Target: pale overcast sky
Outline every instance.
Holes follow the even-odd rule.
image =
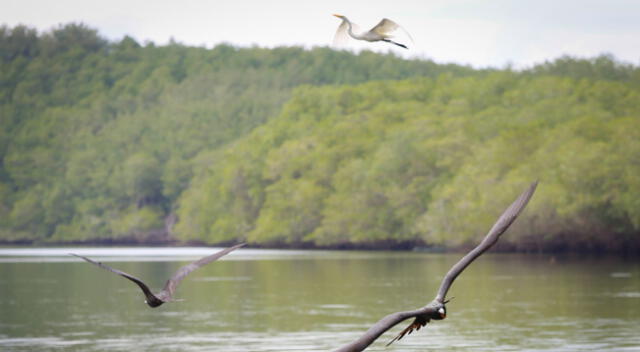
[[[621,60],[640,65],[640,0],[397,0],[381,2],[370,0],[329,0],[315,1],[293,0],[229,0],[172,0],[139,1],[135,0],[0,0],[0,24],[12,25],[25,24],[43,31],[62,23],[83,22],[110,39],[120,39],[127,34],[143,43],[148,40],[164,45],[171,37],[184,44],[210,47],[222,42],[243,46],[255,45],[269,47],[284,45],[329,46],[340,20],[330,15],[337,13],[345,15],[364,28],[373,26],[384,16],[399,23],[410,33],[415,41],[408,51],[385,43],[364,43],[366,47],[379,51],[391,50],[399,54],[432,59],[438,62],[452,62],[482,67],[502,67],[509,63],[516,67],[524,67],[566,54],[582,57],[589,57],[608,52]]]

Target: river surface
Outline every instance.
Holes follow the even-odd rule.
[[[443,276],[461,255],[408,252],[313,251],[241,249],[192,273],[179,285],[176,296],[183,300],[152,309],[143,303],[144,298],[138,287],[127,280],[67,254],[71,252],[91,257],[141,278],[154,289],[160,289],[177,268],[191,261],[214,252],[215,248],[0,248],[0,351],[330,351],[354,339],[382,317],[392,312],[418,308],[432,300]],[[501,254],[486,254],[473,263],[456,281],[449,293],[448,316],[388,347],[384,345],[409,322],[404,322],[382,336],[366,351],[640,351],[640,263],[637,259]]]

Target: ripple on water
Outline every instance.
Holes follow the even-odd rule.
[[[27,347],[30,349],[34,349],[55,348],[72,346],[90,344],[92,341],[85,339],[69,340],[58,337],[26,337],[22,338],[6,338],[0,339],[0,345],[4,348],[23,347]]]
[[[241,276],[239,277],[198,277],[191,279],[192,281],[201,282],[209,282],[228,281],[251,281],[252,279],[251,277],[245,276]]]
[[[610,275],[611,277],[616,278],[629,278],[633,276],[630,272],[612,272]]]

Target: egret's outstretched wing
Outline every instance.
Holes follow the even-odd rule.
[[[335,33],[332,44],[334,46],[342,46],[346,45],[349,39],[348,28],[348,24],[346,21],[342,21]]]
[[[401,26],[395,22],[389,19],[384,18],[375,26],[369,32],[381,38],[381,40],[392,39],[402,41],[409,41],[413,43],[413,39],[405,29]],[[402,46],[406,48],[406,45],[396,42],[396,44]]]
[[[400,33],[404,34],[412,43],[413,39],[409,33],[401,26],[395,22],[389,19],[384,18],[375,26],[370,30],[373,32],[383,37],[388,38],[394,38]]]
[[[80,258],[103,269],[104,269],[119,275],[133,282],[139,286],[147,298],[148,296],[154,296],[148,286],[141,280],[131,275],[103,264],[104,263],[94,261],[86,257],[82,256],[72,253],[69,254]]]
[[[363,35],[364,30],[356,23],[352,22],[349,23],[351,23],[352,31],[354,34],[359,36]]]
[[[393,21],[386,18],[383,18],[379,23],[370,30],[370,32],[373,32],[383,37],[388,37],[400,27],[398,24]]]
[[[412,37],[404,28],[405,27],[399,26],[399,31],[400,31],[409,39],[411,43],[414,43],[414,41]]]
[[[351,38],[356,39],[361,39],[352,36],[349,32],[349,25],[351,25],[351,31],[354,35],[359,36],[363,35],[362,29],[355,23],[349,21],[345,19],[343,19],[334,36],[333,43],[334,46],[342,46],[347,45]]]
[[[178,284],[189,274],[193,271],[211,262],[216,260],[225,255],[245,245],[245,242],[222,250],[213,254],[209,256],[204,257],[194,262],[184,266],[178,269],[174,274],[166,283],[163,290],[167,294],[169,299],[172,297]]]
[[[489,249],[509,227],[525,207],[533,194],[537,186],[537,181],[531,184],[503,213],[496,222],[485,237],[482,242],[456,263],[448,272],[443,279],[435,300],[443,303],[447,293],[453,282],[460,273],[479,256]]]

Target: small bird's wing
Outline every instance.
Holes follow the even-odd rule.
[[[209,256],[204,257],[194,262],[184,266],[178,269],[174,274],[166,283],[163,289],[163,296],[170,300],[173,295],[177,286],[188,274],[197,269],[211,262],[216,260],[225,255],[245,245],[245,242],[237,245],[224,249]]]
[[[509,227],[525,207],[533,194],[537,186],[537,181],[531,184],[502,214],[479,245],[472,250],[454,265],[445,276],[435,299],[441,303],[443,303],[449,289],[456,277],[471,263],[478,257],[490,248]]]
[[[71,253],[69,254],[80,258],[103,269],[104,269],[124,277],[138,285],[145,295],[147,297],[154,296],[150,289],[144,282],[137,278],[131,275],[103,264],[104,263],[94,261],[86,257]]]

